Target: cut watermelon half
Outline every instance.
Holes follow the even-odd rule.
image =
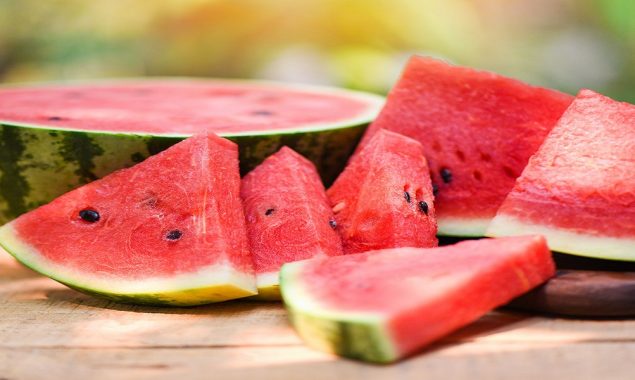
[[[0,228],[0,244],[18,260],[35,270],[75,289],[124,302],[188,306],[254,295],[256,290],[252,260],[248,248],[243,211],[239,195],[238,154],[236,144],[213,135],[201,135],[189,139],[131,168],[120,171],[72,191]]]
[[[243,178],[241,190],[251,251],[254,258],[259,298],[267,300],[279,300],[279,270],[284,263],[320,256],[333,256],[343,254],[341,240],[335,229],[335,221],[321,180],[313,164],[290,148],[285,147],[270,157]]]
[[[352,159],[327,193],[333,207],[337,224],[337,228],[341,235],[345,253],[354,253],[377,249],[401,247],[430,247],[437,246],[434,198],[427,165],[421,145],[417,141],[393,132],[382,130],[377,132],[365,149]]]
[[[500,236],[534,233],[544,234],[552,250],[573,254],[600,258],[635,261],[635,105],[615,101],[589,90],[582,90],[526,167],[490,225],[487,235]]]
[[[466,241],[455,245],[428,249],[402,248],[302,261],[284,265],[281,272],[281,291],[292,322],[299,335],[311,346],[350,358],[381,363],[391,362],[413,353],[433,341],[475,320],[494,308],[504,304],[553,276],[555,268],[544,238],[538,236]]]
[[[383,102],[381,97],[359,92],[328,88],[267,82],[162,78],[142,80],[109,81],[0,88],[0,224],[49,201],[72,189],[122,168],[131,166],[193,134],[211,132],[227,137],[239,145],[241,171],[246,173],[282,146],[290,146],[314,162],[323,178],[330,183],[341,170],[367,125],[375,118]]]
[[[537,150],[544,138],[574,98],[556,91],[528,85],[493,73],[455,66],[430,58],[414,56],[407,64],[400,79],[390,93],[385,106],[362,140],[358,152],[366,146],[377,131],[383,128],[414,138],[422,144],[431,170],[432,180],[438,189],[436,207],[440,235],[463,236],[483,236],[487,226],[532,154]]]

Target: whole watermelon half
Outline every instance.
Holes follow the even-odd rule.
[[[232,140],[239,145],[241,170],[244,174],[282,146],[289,146],[314,162],[323,179],[328,183],[338,174],[367,125],[377,114],[383,102],[381,97],[365,93],[329,88],[281,84],[272,82],[162,78],[154,79],[57,84],[38,86],[6,87],[0,89],[0,224],[49,201],[65,192],[122,168],[131,166],[189,136],[201,132],[212,132]]]

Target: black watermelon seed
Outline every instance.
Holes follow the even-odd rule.
[[[421,200],[418,204],[419,210],[425,214],[428,215],[429,207],[427,203],[428,202],[422,201]]]
[[[63,118],[56,116],[51,116],[47,118],[50,121],[59,121],[63,120]]]
[[[269,216],[276,210],[272,208],[270,208],[265,211],[265,216]]]
[[[439,189],[438,185],[434,184],[432,184],[432,191],[434,196],[438,195]]]
[[[335,229],[337,227],[337,223],[334,219],[330,219],[332,220],[329,220],[329,224],[331,228]]]
[[[100,220],[100,215],[97,211],[90,209],[84,209],[79,212],[79,217],[83,220],[90,223],[94,223]]]
[[[445,183],[449,183],[452,181],[453,177],[452,173],[449,169],[445,168],[444,168],[440,170],[440,174],[442,178]]]
[[[179,230],[170,230],[166,235],[166,239],[171,241],[175,241],[180,239],[182,237],[183,233]]]
[[[404,191],[404,196],[405,200],[409,203],[411,203],[411,198],[410,194],[406,191]]]
[[[269,116],[273,115],[273,112],[265,110],[256,110],[258,111],[254,111],[250,114],[254,115],[261,116]]]

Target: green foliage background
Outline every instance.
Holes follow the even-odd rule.
[[[635,101],[635,1],[629,0],[160,0],[0,0],[0,82],[16,82],[105,77],[171,75],[262,78],[338,85],[384,93],[390,88],[406,58],[414,53],[438,56],[458,63],[496,71],[538,84],[575,92],[581,87],[589,87],[619,99]]]

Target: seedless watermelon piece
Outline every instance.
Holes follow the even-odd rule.
[[[437,246],[434,198],[427,165],[421,145],[417,141],[393,132],[380,130],[360,153],[352,159],[327,193],[333,207],[338,229],[342,236],[345,253],[356,253],[377,249],[401,247],[430,247]]]
[[[270,300],[280,299],[279,288],[279,270],[284,263],[311,258],[317,256],[333,256],[343,254],[341,240],[335,229],[335,221],[322,183],[314,165],[308,160],[289,148],[285,147],[271,156],[243,178],[241,190],[245,212],[250,248],[254,258],[259,298]]]
[[[504,304],[553,276],[555,268],[544,238],[537,236],[465,241],[455,245],[428,249],[406,248],[391,249],[337,257],[316,259],[287,264],[281,270],[281,291],[292,322],[300,336],[311,346],[354,359],[383,363],[395,361],[416,351],[435,340],[475,320],[494,308]]]
[[[248,248],[243,213],[239,195],[238,154],[236,144],[213,135],[201,135],[189,139],[131,168],[120,171],[72,191],[0,228],[0,244],[21,262],[39,272],[78,290],[107,297],[119,301],[148,304],[193,305],[255,295],[255,283],[252,260]]]
[[[589,90],[582,90],[530,161],[488,228],[488,235],[499,236],[538,233],[545,235],[552,250],[584,256],[635,261],[635,105],[615,101]]]
[[[440,235],[469,236],[483,236],[487,226],[532,154],[537,150],[544,138],[573,99],[570,95],[530,85],[492,73],[451,65],[431,58],[414,56],[410,59],[399,80],[390,93],[384,108],[365,134],[358,151],[367,145],[374,134],[381,128],[404,134],[421,142],[431,170],[432,180],[439,190],[435,200]]]
[[[364,130],[376,116],[383,102],[383,97],[360,92],[332,88],[268,82],[208,79],[155,78],[149,79],[91,81],[30,86],[0,87],[0,178],[0,225],[70,190],[122,168],[131,166],[193,134],[211,132],[227,137],[239,145],[241,172],[246,173],[283,145],[290,146],[315,163],[322,177],[330,183],[341,170]]]

